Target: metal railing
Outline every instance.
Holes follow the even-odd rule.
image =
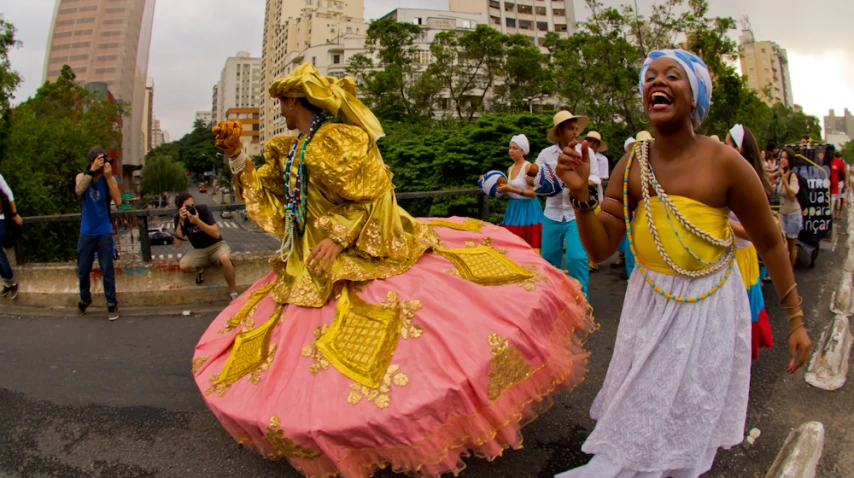
[[[152,262],[152,246],[149,240],[150,219],[165,217],[173,218],[179,211],[175,208],[165,208],[163,209],[147,209],[124,211],[112,211],[110,216],[114,219],[125,218],[131,223],[135,220],[138,233],[139,257],[143,262]],[[484,220],[489,220],[489,198],[479,189],[466,189],[462,190],[454,190],[396,193],[397,200],[406,200],[464,196],[477,196],[479,217]],[[22,217],[24,225],[75,222],[79,223],[81,219],[81,213],[59,215]],[[212,213],[219,214],[223,212],[237,212],[247,223],[249,218],[245,214],[245,204],[231,204],[229,205],[215,205],[207,206]],[[15,243],[15,256],[17,264],[23,264],[27,262],[26,252],[23,247],[23,241],[19,239]]]

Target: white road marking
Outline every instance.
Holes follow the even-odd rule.
[[[177,258],[179,259],[182,258],[182,254],[178,253],[180,254],[177,254]]]
[[[168,259],[171,259],[169,260],[173,259],[173,254],[169,254],[168,257]]]

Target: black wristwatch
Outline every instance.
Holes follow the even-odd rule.
[[[86,175],[93,176],[95,175],[95,171],[94,173],[91,169],[87,169],[85,173]]]

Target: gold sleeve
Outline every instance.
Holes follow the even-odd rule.
[[[311,181],[317,181],[327,193],[328,206],[313,225],[335,242],[345,247],[355,248],[360,255],[371,257],[386,257],[397,258],[401,251],[391,251],[401,221],[394,196],[390,175],[375,144],[363,129],[353,126],[336,124],[320,129],[309,147],[311,160],[306,160]]]
[[[265,164],[256,169],[252,162],[248,160],[242,173],[233,177],[233,181],[238,196],[242,198],[246,206],[246,211],[253,220],[266,231],[282,237],[284,233],[284,214],[285,190],[282,165],[296,140],[294,136],[273,138],[267,145],[265,152]]]

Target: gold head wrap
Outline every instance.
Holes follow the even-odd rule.
[[[356,96],[356,85],[354,79],[349,77],[340,79],[333,77],[325,77],[319,74],[315,67],[309,63],[304,63],[286,77],[275,81],[269,89],[271,96],[278,98],[306,98],[311,104],[332,114],[340,116],[344,123],[361,127],[375,140],[385,136],[379,120],[375,116]]]

